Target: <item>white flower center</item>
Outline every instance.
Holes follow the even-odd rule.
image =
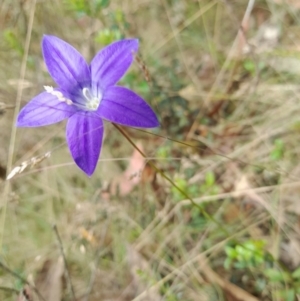
[[[98,97],[93,96],[88,88],[83,88],[82,93],[86,101],[85,105],[88,110],[94,111],[98,109],[101,99]]]
[[[65,97],[60,91],[52,89],[54,88],[50,86],[44,86],[45,90],[52,95],[57,96],[58,100],[64,102],[68,105],[74,105],[83,110],[93,111],[97,110],[100,104],[102,97],[101,93],[96,96],[94,96],[90,89],[86,87],[82,89],[82,95],[78,94],[75,96],[73,101]]]

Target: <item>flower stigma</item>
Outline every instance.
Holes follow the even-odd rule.
[[[85,105],[88,110],[94,111],[98,109],[101,99],[101,98],[93,96],[89,89],[85,87],[84,89],[83,87],[82,93],[86,101],[86,103]]]

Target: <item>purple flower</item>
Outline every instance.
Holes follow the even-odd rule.
[[[134,56],[138,49],[138,39],[127,39],[114,42],[97,53],[89,66],[77,50],[67,43],[54,36],[44,36],[42,43],[43,56],[48,70],[58,87],[54,88],[45,85],[45,91],[35,97],[20,111],[17,122],[18,127],[35,127],[53,124],[68,118],[66,133],[67,142],[72,156],[77,165],[89,176],[93,174],[98,161],[102,144],[104,127],[102,119],[127,126],[145,128],[153,128],[159,125],[158,119],[151,108],[139,95],[128,89],[116,85],[133,62]]]

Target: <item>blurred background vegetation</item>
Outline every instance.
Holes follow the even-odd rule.
[[[0,234],[0,300],[92,301],[127,300],[152,301],[201,300],[205,301],[274,300],[294,301],[300,299],[300,155],[300,3],[296,0],[84,0],[0,0]],[[14,119],[19,109],[47,85],[54,85],[43,62],[40,45],[43,34],[56,35],[76,47],[88,61],[104,46],[118,39],[136,36],[141,41],[137,60],[120,84],[131,88],[143,96],[155,110],[162,127],[148,132],[125,128],[126,132],[147,155],[145,160],[112,125],[106,123],[106,137],[99,164],[92,178],[88,178],[73,163],[65,143],[65,123],[42,128],[14,128]],[[163,171],[185,194],[167,181],[153,168],[150,161]],[[4,180],[13,168],[27,166],[9,181]],[[52,227],[56,224],[62,244]],[[67,262],[67,268],[62,258],[62,246]],[[191,196],[197,205],[191,203],[185,195]],[[51,157],[43,156],[50,151]],[[35,292],[34,285],[42,297]]]

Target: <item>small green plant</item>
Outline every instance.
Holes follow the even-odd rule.
[[[150,88],[148,82],[144,79],[143,75],[140,70],[136,72],[137,71],[133,70],[129,72],[122,78],[121,82],[126,86],[129,88],[134,87],[136,87],[137,91],[143,95],[148,95],[149,91],[150,93]]]
[[[219,188],[216,183],[216,180],[215,175],[212,171],[208,171],[205,175],[204,182],[200,187],[200,194],[209,194],[211,195],[219,193]]]
[[[243,65],[244,69],[248,72],[253,76],[259,71],[263,70],[265,67],[265,63],[263,62],[258,62],[258,63],[250,59],[246,59],[245,61],[244,59]]]
[[[188,192],[188,184],[186,180],[182,178],[176,178],[174,181],[177,187],[178,187],[185,192]],[[183,200],[184,196],[176,187],[172,186],[171,188],[171,192],[174,200],[177,201]]]
[[[264,250],[265,245],[265,241],[261,240],[249,240],[240,245],[232,246],[225,246],[225,252],[227,257],[224,263],[224,267],[228,270],[233,266],[238,269],[243,269],[248,268],[257,267],[263,264],[265,260],[266,254]]]
[[[110,44],[116,40],[120,40],[122,37],[122,35],[120,31],[116,29],[115,30],[111,30],[107,28],[98,32],[95,38],[95,42],[100,44],[103,46],[109,45]]]
[[[156,151],[156,156],[161,159],[166,159],[170,156],[171,150],[171,144],[164,144],[160,146]]]
[[[285,149],[284,144],[284,142],[280,139],[275,139],[274,144],[273,150],[271,151],[270,156],[272,160],[276,161],[282,159],[284,154]]]
[[[219,188],[217,184],[216,183],[215,176],[213,172],[210,171],[205,174],[204,179],[204,180],[199,187],[199,184],[191,184],[193,185],[188,184],[187,180],[178,177],[175,180],[176,185],[192,197],[198,197],[199,195],[216,194],[219,192]],[[172,187],[171,189],[173,197],[176,201],[178,201],[182,200],[183,196],[175,187]]]
[[[6,45],[7,45],[13,50],[17,52],[19,56],[23,56],[24,52],[24,49],[22,44],[20,40],[14,31],[10,29],[6,29],[3,33],[3,39]]]
[[[274,294],[286,301],[294,301],[296,297],[296,295],[300,293],[300,268],[296,269],[293,273],[290,273],[286,271],[277,269],[273,267],[265,270],[264,271],[264,275],[267,279],[268,282],[276,287]]]
[[[85,0],[65,0],[64,3],[67,9],[72,11],[76,13],[78,15],[84,15],[93,16],[99,13],[100,11],[108,6],[110,2],[110,0],[91,0],[93,1]]]

